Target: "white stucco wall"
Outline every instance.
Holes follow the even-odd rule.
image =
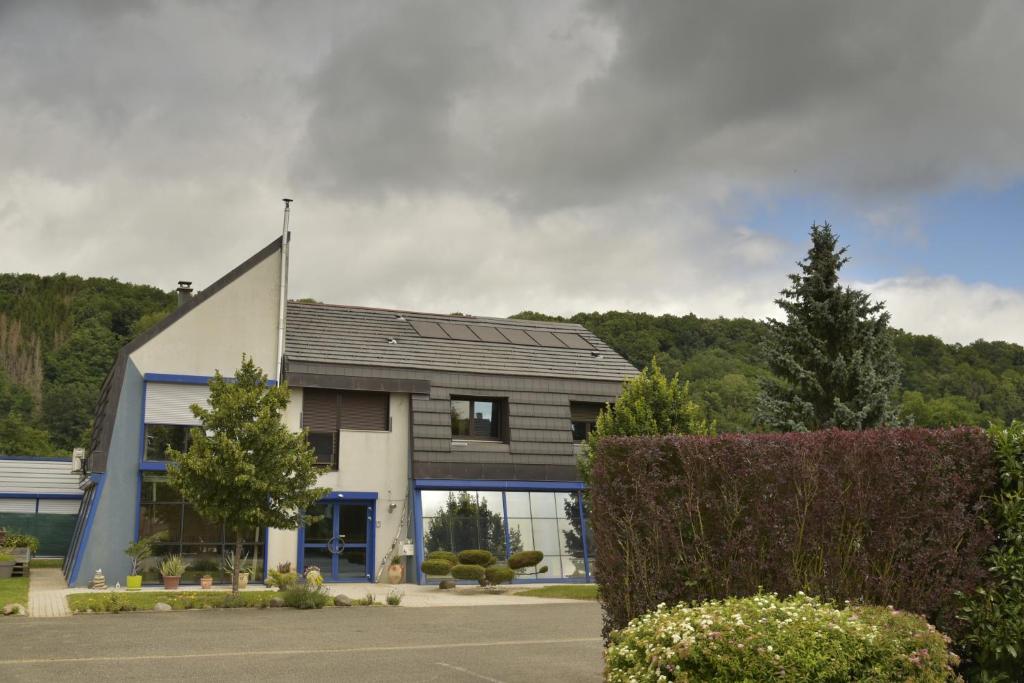
[[[382,581],[381,564],[389,554],[396,536],[399,543],[413,534],[407,527],[411,503],[408,498],[410,415],[408,394],[391,393],[389,406],[391,427],[390,431],[363,431],[341,430],[340,437],[339,470],[325,473],[320,476],[318,485],[337,491],[377,492],[374,573]],[[298,551],[298,532],[272,529],[269,533],[269,562],[271,567],[283,562],[296,562]],[[302,389],[292,388],[291,400],[285,415],[285,422],[291,430],[299,430],[301,426]]]
[[[156,373],[198,375],[212,375],[215,369],[229,376],[238,368],[243,352],[253,357],[255,363],[271,377],[275,375],[277,363],[277,330],[279,311],[281,252],[276,251],[133,352],[130,357],[142,373]]]

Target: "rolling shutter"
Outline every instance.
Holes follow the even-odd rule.
[[[595,403],[571,402],[570,406],[571,420],[574,422],[596,422],[599,412],[604,406],[603,404]]]
[[[338,410],[338,404],[339,392],[335,390],[328,390],[307,388],[303,390],[302,426],[306,428],[311,432],[335,432],[339,429]]]
[[[389,394],[385,392],[341,391],[340,429],[385,431],[389,429]]]
[[[193,416],[190,406],[195,403],[208,408],[209,389],[208,385],[165,383],[146,383],[145,412],[145,423],[152,424],[184,425],[197,426],[201,423]]]
[[[78,514],[81,503],[80,499],[44,499],[39,500],[38,512],[41,514],[62,514],[71,515]]]

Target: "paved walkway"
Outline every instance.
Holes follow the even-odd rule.
[[[62,571],[58,568],[35,568],[29,570],[30,580],[29,584],[28,613],[29,617],[61,617],[70,615],[66,597],[68,590]]]

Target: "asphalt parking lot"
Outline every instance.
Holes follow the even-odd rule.
[[[82,615],[56,619],[0,618],[0,681],[76,680],[80,681],[289,680],[500,682],[541,681],[595,681],[602,677],[600,608],[594,603],[442,608],[358,607],[317,610],[261,609]]]

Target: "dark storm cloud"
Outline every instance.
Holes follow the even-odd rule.
[[[813,189],[873,198],[944,188],[955,182],[996,183],[1017,177],[1024,162],[1023,139],[1024,91],[1015,87],[1017,66],[1024,58],[1024,42],[1018,40],[1024,9],[1017,3],[846,2],[675,2],[597,3],[550,16],[548,26],[529,22],[534,13],[522,4],[412,4],[383,18],[349,41],[336,44],[310,84],[308,94],[314,105],[296,174],[328,192],[348,194],[434,190],[479,193],[531,209],[600,204],[637,193],[684,191],[689,184],[717,177],[738,186]],[[541,110],[505,98],[508,88],[528,91],[531,79],[545,80],[555,103]],[[561,60],[569,44],[596,52],[568,64]],[[478,125],[460,125],[468,115],[479,115]]]
[[[1024,98],[1017,72],[1024,61],[1024,6],[1016,0],[864,2],[585,2],[581,0],[504,2],[28,2],[0,2],[0,237],[4,244],[0,270],[108,275],[170,287],[180,277],[207,283],[268,241],[279,228],[279,196],[295,196],[294,293],[332,301],[503,314],[530,307],[556,312],[613,307],[719,315],[764,315],[800,248],[732,219],[734,207],[753,196],[769,202],[794,194],[836,198],[855,205],[881,231],[895,229],[922,193],[1017,182],[1024,176]],[[927,325],[928,280],[896,278],[878,286]],[[960,306],[1022,301],[1016,293],[961,288]],[[964,335],[996,323],[982,312]],[[927,242],[927,226],[913,226],[915,240]],[[958,334],[950,313],[943,334]]]

